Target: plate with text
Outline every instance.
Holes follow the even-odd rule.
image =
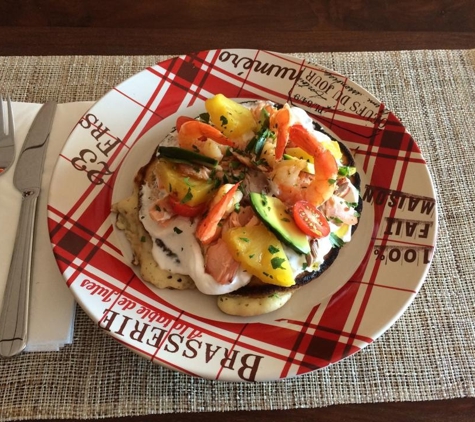
[[[59,268],[78,303],[99,327],[125,346],[151,361],[193,376],[228,381],[262,381],[288,378],[323,368],[354,354],[381,336],[405,311],[421,288],[431,263],[437,235],[437,208],[434,190],[426,164],[416,143],[397,117],[372,95],[343,75],[319,65],[284,54],[259,50],[232,49],[206,51],[178,57],[153,65],[120,84],[93,105],[73,129],[55,166],[48,202],[48,223],[51,242]],[[318,278],[296,292],[288,303],[277,311],[257,317],[242,318],[225,315],[216,307],[215,298],[192,291],[160,290],[142,280],[131,262],[132,256],[122,233],[115,228],[115,214],[110,211],[113,203],[131,194],[134,175],[141,166],[147,163],[158,144],[173,128],[178,114],[195,116],[204,111],[204,101],[218,93],[237,100],[264,99],[301,107],[333,137],[343,143],[352,151],[361,180],[362,216],[352,241],[344,247],[334,264]]]

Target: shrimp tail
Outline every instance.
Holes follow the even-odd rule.
[[[195,235],[204,245],[208,244],[215,240],[219,236],[220,230],[219,223],[225,214],[228,207],[233,200],[235,193],[239,186],[240,182],[232,187],[214,206],[212,206],[205,218],[198,225]]]
[[[278,161],[283,158],[284,151],[286,147],[289,140],[289,130],[291,117],[289,105],[285,103],[284,107],[271,116],[271,125],[277,132],[277,136],[275,154],[275,159]]]
[[[301,125],[297,124],[290,127],[289,132],[289,137],[292,142],[309,154],[313,156],[322,151],[323,147],[317,139],[306,129]]]
[[[183,119],[182,121],[177,121],[177,128],[179,125],[178,138],[180,143],[186,143],[190,141],[204,141],[209,138],[221,145],[234,146],[233,141],[228,138],[216,128],[206,123],[191,119],[192,120],[187,120]]]
[[[336,160],[332,153],[319,142],[316,137],[301,125],[295,125],[290,128],[289,132],[290,140],[306,152],[314,157],[314,164],[315,172],[313,180],[306,190],[305,195],[307,200],[317,206],[321,205],[329,199],[333,194],[337,177],[338,167]]]

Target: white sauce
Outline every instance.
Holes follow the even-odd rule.
[[[317,140],[321,142],[333,140],[329,136],[322,132],[314,130],[313,121],[307,113],[303,109],[296,107],[290,107],[291,115],[291,124],[299,124],[301,125],[310,132],[312,132],[316,136]]]

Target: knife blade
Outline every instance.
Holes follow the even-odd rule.
[[[20,214],[12,257],[0,315],[0,355],[4,357],[10,357],[19,353],[26,347],[27,341],[29,309],[29,296],[35,220],[36,216],[37,200],[40,194],[43,169],[50,133],[56,109],[56,103],[50,102],[43,105],[33,121],[18,157],[13,179],[14,186],[22,193],[22,200]]]

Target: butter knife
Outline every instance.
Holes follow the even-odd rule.
[[[11,357],[21,352],[27,344],[30,281],[37,202],[41,189],[41,182],[46,151],[52,124],[56,109],[56,103],[50,102],[42,106],[31,126],[19,155],[13,178],[14,185],[22,194],[22,200],[20,214],[13,253],[6,285],[0,317],[0,355],[4,357]]]

